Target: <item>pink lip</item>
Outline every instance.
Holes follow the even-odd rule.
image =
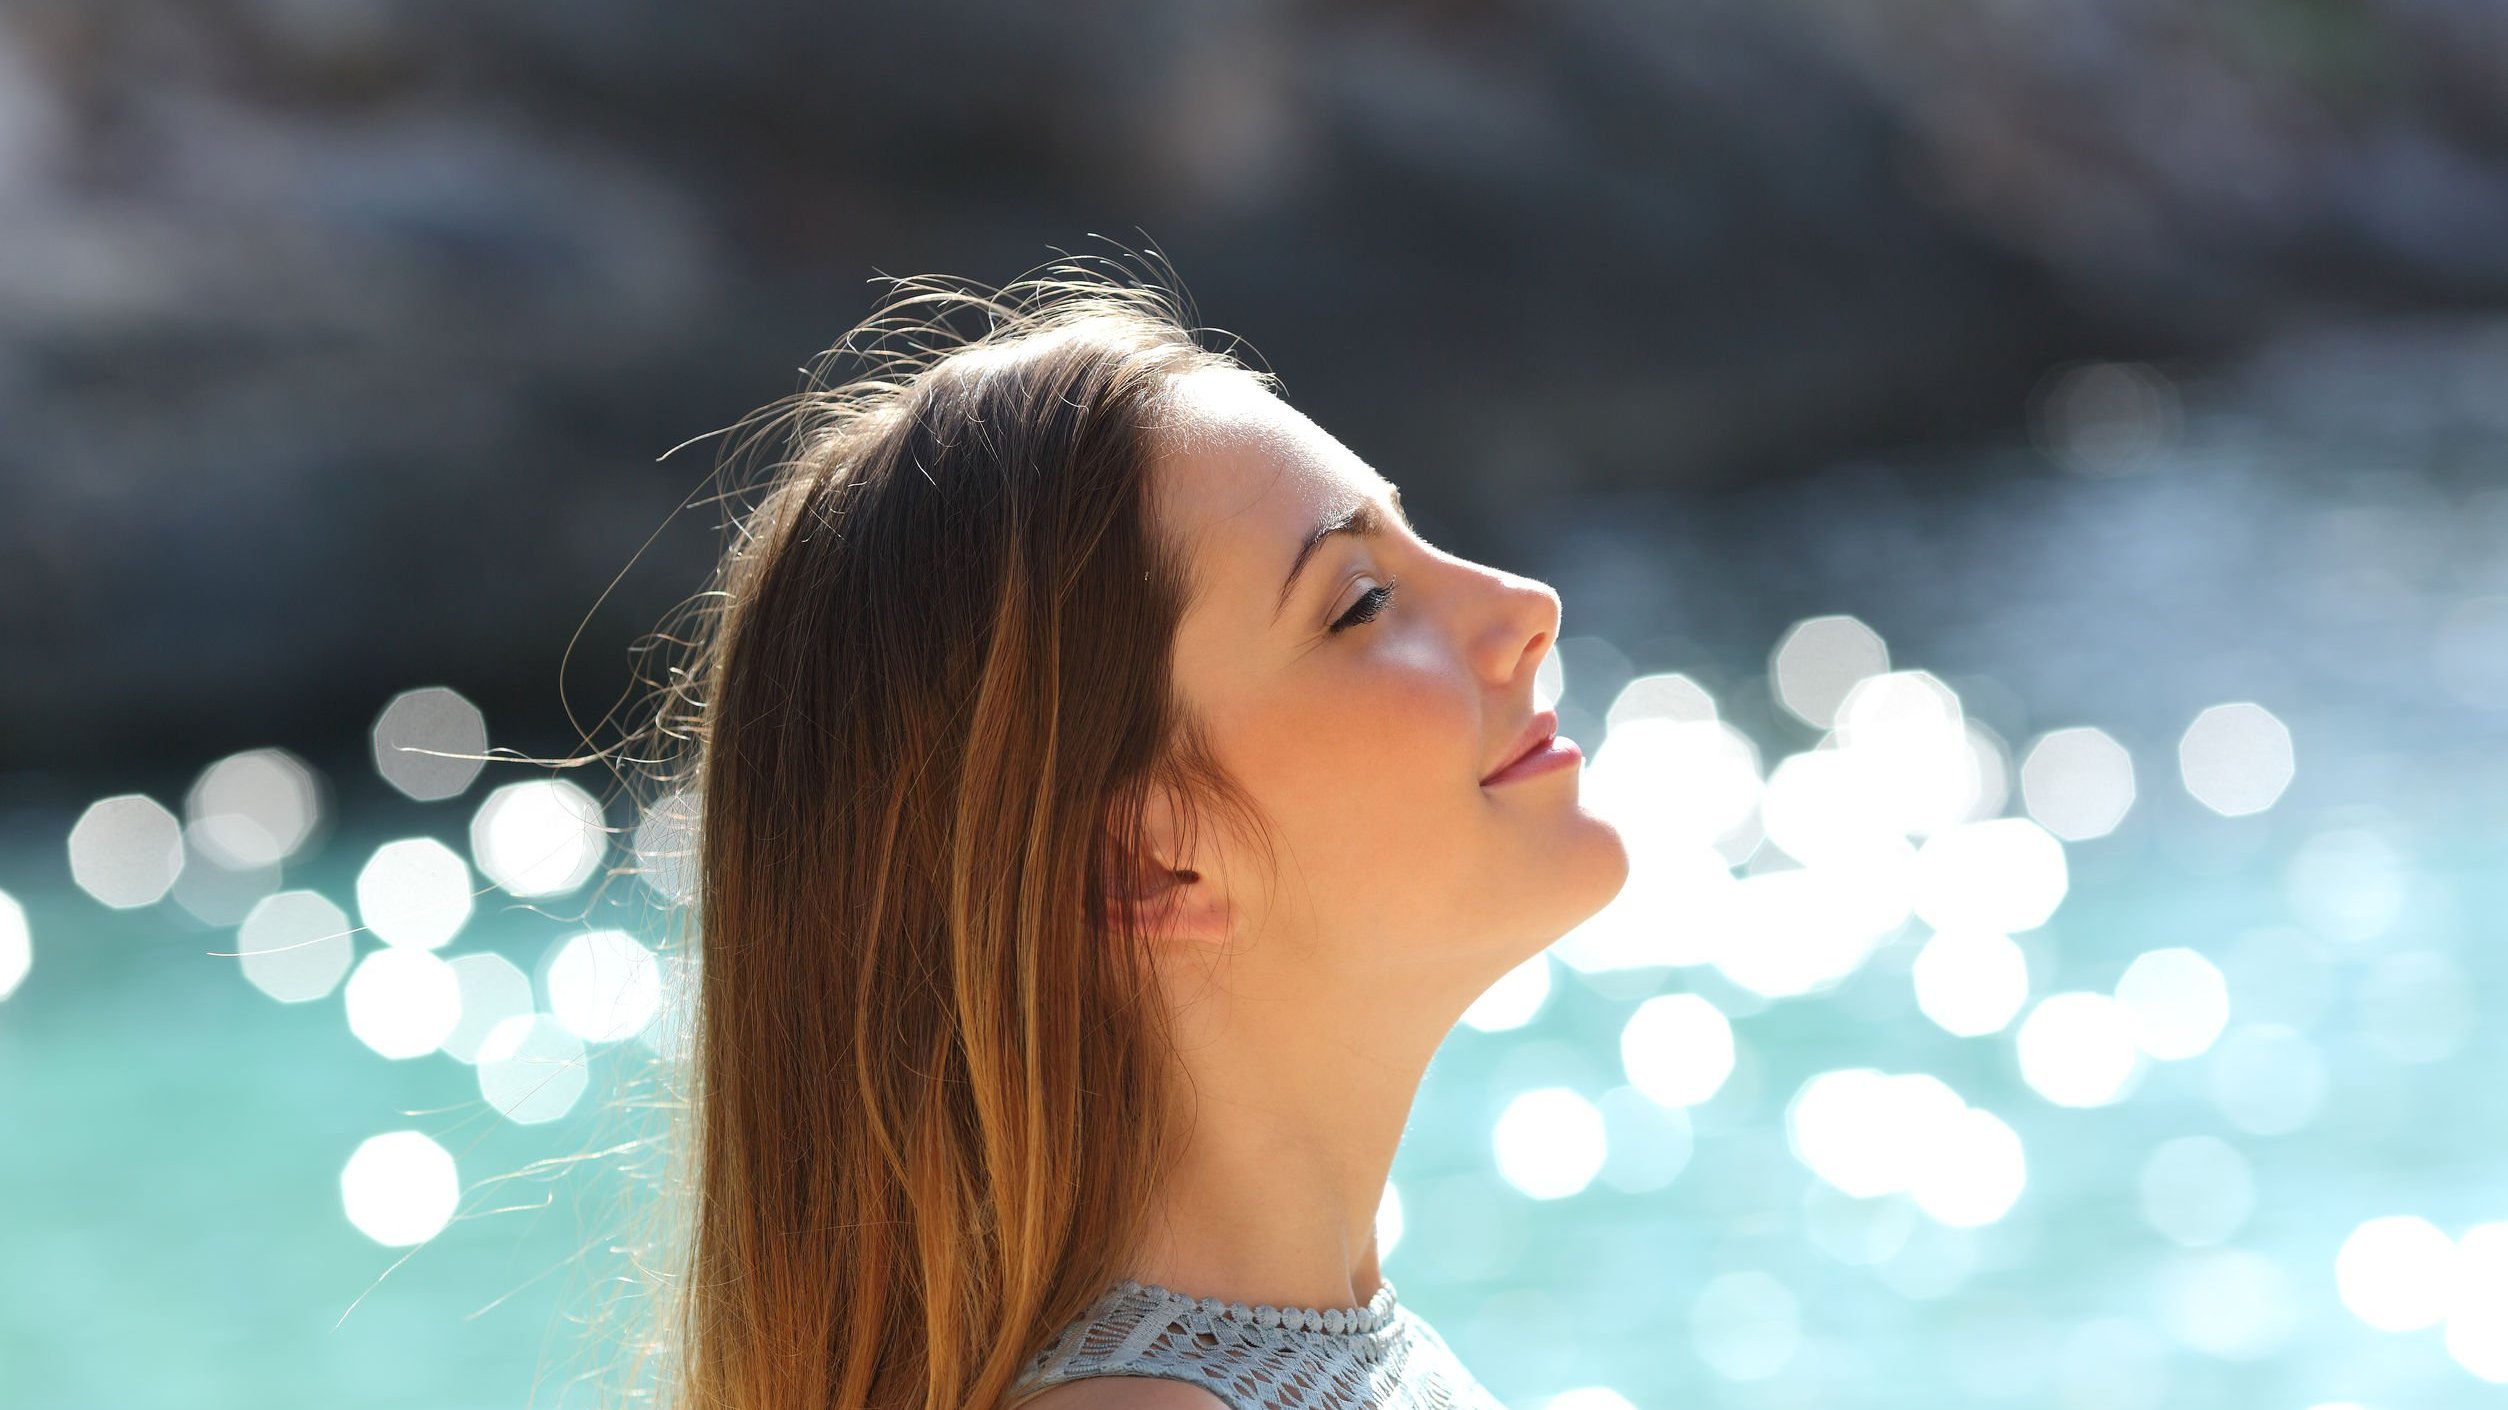
[[[1572,765],[1583,757],[1574,741],[1556,736],[1556,712],[1545,710],[1534,716],[1519,744],[1520,748],[1507,764],[1481,781],[1483,786],[1494,785]]]

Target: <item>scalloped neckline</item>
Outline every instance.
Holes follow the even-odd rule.
[[[1165,1286],[1126,1278],[1116,1285],[1121,1291],[1179,1303],[1211,1315],[1260,1326],[1280,1326],[1327,1335],[1360,1336],[1383,1332],[1394,1324],[1400,1301],[1390,1280],[1380,1276],[1379,1287],[1367,1305],[1324,1308],[1253,1304],[1189,1295]],[[1329,1325],[1334,1319],[1343,1324],[1337,1333]]]

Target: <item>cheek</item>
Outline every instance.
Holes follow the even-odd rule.
[[[1249,761],[1248,778],[1259,772],[1262,782],[1255,785],[1299,851],[1299,860],[1311,876],[1358,867],[1399,870],[1453,857],[1455,832],[1478,816],[1477,766],[1486,751],[1477,688],[1466,673],[1427,652],[1390,650],[1354,652],[1343,668],[1305,674],[1295,695],[1276,700],[1247,738],[1258,759]]]

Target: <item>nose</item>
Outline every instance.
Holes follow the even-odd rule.
[[[1484,675],[1495,685],[1505,687],[1536,670],[1556,636],[1561,616],[1561,601],[1555,589],[1540,580],[1496,569],[1484,569],[1495,585],[1494,600],[1484,641]]]

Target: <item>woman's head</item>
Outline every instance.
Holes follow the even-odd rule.
[[[1168,850],[1126,874],[1166,891],[1165,940],[1230,962],[1223,990],[1257,1001],[1294,1001],[1299,1022],[1325,1022],[1333,1009],[1365,1009],[1376,1022],[1446,1028],[1491,982],[1610,900],[1628,868],[1617,832],[1578,805],[1578,771],[1567,768],[1490,786],[1481,782],[1517,752],[1535,710],[1534,673],[1558,633],[1560,600],[1545,584],[1447,554],[1411,529],[1397,487],[1253,375],[1230,367],[1201,367],[1173,376],[1153,445],[1154,526],[1187,567],[1191,591],[1176,630],[1171,676],[1179,713],[1196,723],[1217,764],[1250,798],[1264,822],[1265,846],[1252,850],[1223,835],[1189,857],[1175,853],[1154,810],[1152,831]]]
[[[1445,555],[1407,532],[1374,473],[1271,393],[1269,378],[1202,344],[1167,290],[1066,267],[987,297],[918,281],[861,331],[903,339],[904,350],[838,345],[870,366],[788,404],[792,446],[741,519],[655,723],[680,749],[664,781],[698,796],[696,999],[686,1092],[685,1260],[673,1289],[679,1403],[759,1409],[997,1404],[1027,1354],[1114,1279],[1184,1134],[1173,1069],[1172,974],[1225,957],[1234,987],[1259,998],[1398,993],[1404,1018],[1443,1027],[1490,981],[1608,900],[1625,871],[1614,833],[1576,808],[1574,773],[1481,788],[1532,711],[1532,672],[1558,626],[1549,589]],[[1317,521],[1366,499],[1388,518],[1378,536],[1327,536],[1282,595],[1286,568]],[[1330,632],[1362,593],[1398,579],[1373,621]],[[946,320],[972,311],[989,327],[961,339]]]

